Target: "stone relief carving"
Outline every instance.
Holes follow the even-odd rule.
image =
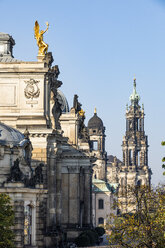
[[[40,90],[38,86],[39,81],[32,79],[28,80],[30,81],[25,81],[26,85],[27,84],[24,90],[25,97],[29,99],[38,98],[40,94]]]

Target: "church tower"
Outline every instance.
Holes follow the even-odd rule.
[[[123,163],[122,168],[120,174],[120,191],[123,191],[123,187],[127,185],[150,185],[151,175],[151,170],[148,166],[148,138],[145,134],[144,127],[144,106],[141,107],[139,104],[140,98],[136,91],[136,79],[134,79],[133,92],[130,97],[131,104],[126,110],[126,132],[123,138],[122,146],[123,154]]]
[[[93,168],[94,172],[93,173],[93,177],[96,179],[107,180],[107,154],[105,150],[105,128],[102,121],[98,116],[97,113],[96,108],[95,108],[93,117],[88,121],[88,127],[90,143],[90,149],[92,153],[97,159]]]

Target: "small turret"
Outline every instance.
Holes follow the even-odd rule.
[[[0,32],[0,57],[13,57],[13,47],[15,44],[15,42],[13,38],[8,34]]]
[[[95,107],[93,116],[88,122],[88,129],[90,141],[90,146],[91,152],[95,155],[97,159],[96,164],[93,169],[94,169],[94,173],[93,174],[94,178],[100,179],[102,180],[106,180],[107,169],[106,158],[107,160],[107,155],[105,151],[105,128],[103,124],[103,121],[98,117],[96,108]]]

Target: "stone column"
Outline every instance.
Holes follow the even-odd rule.
[[[14,201],[14,205],[15,221],[14,229],[15,233],[15,244],[17,248],[22,248],[24,244],[24,201],[20,200],[16,200],[18,201]]]
[[[85,191],[84,189],[85,185],[84,187],[85,183],[84,170],[81,166],[80,168],[79,181],[79,192],[80,204],[80,208],[79,213],[80,211],[79,220],[79,225],[82,229],[83,222],[84,208],[84,191]]]
[[[84,191],[85,189],[84,196],[84,225],[87,226],[91,225],[92,221],[91,219],[92,211],[92,190],[91,173],[91,168],[85,168],[84,170],[85,176],[84,174],[85,180],[84,179],[85,183]]]
[[[136,166],[136,154],[137,156],[135,149],[136,148],[132,149],[132,166]]]
[[[125,155],[126,153],[124,149],[123,152],[123,162],[126,167]]]
[[[61,166],[61,160],[58,159],[56,165],[56,225],[59,226],[61,225],[61,214],[62,210],[61,201],[61,176],[62,178],[61,168],[62,164]]]
[[[47,225],[48,231],[52,229],[56,224],[56,198],[55,200],[56,194],[56,161],[56,157],[52,154],[48,154],[48,199],[47,206],[48,204],[47,216]]]

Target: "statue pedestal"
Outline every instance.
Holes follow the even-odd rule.
[[[47,66],[47,67],[51,67],[52,64],[54,60],[51,52],[49,52],[44,55],[39,55],[37,56],[38,62],[45,62]]]
[[[43,184],[37,184],[36,183],[35,188],[39,189],[43,189],[43,187],[44,189]]]
[[[4,187],[7,188],[24,188],[24,183],[20,182],[5,182]]]
[[[37,56],[38,62],[43,62],[44,58],[45,60],[45,55],[39,55]]]

